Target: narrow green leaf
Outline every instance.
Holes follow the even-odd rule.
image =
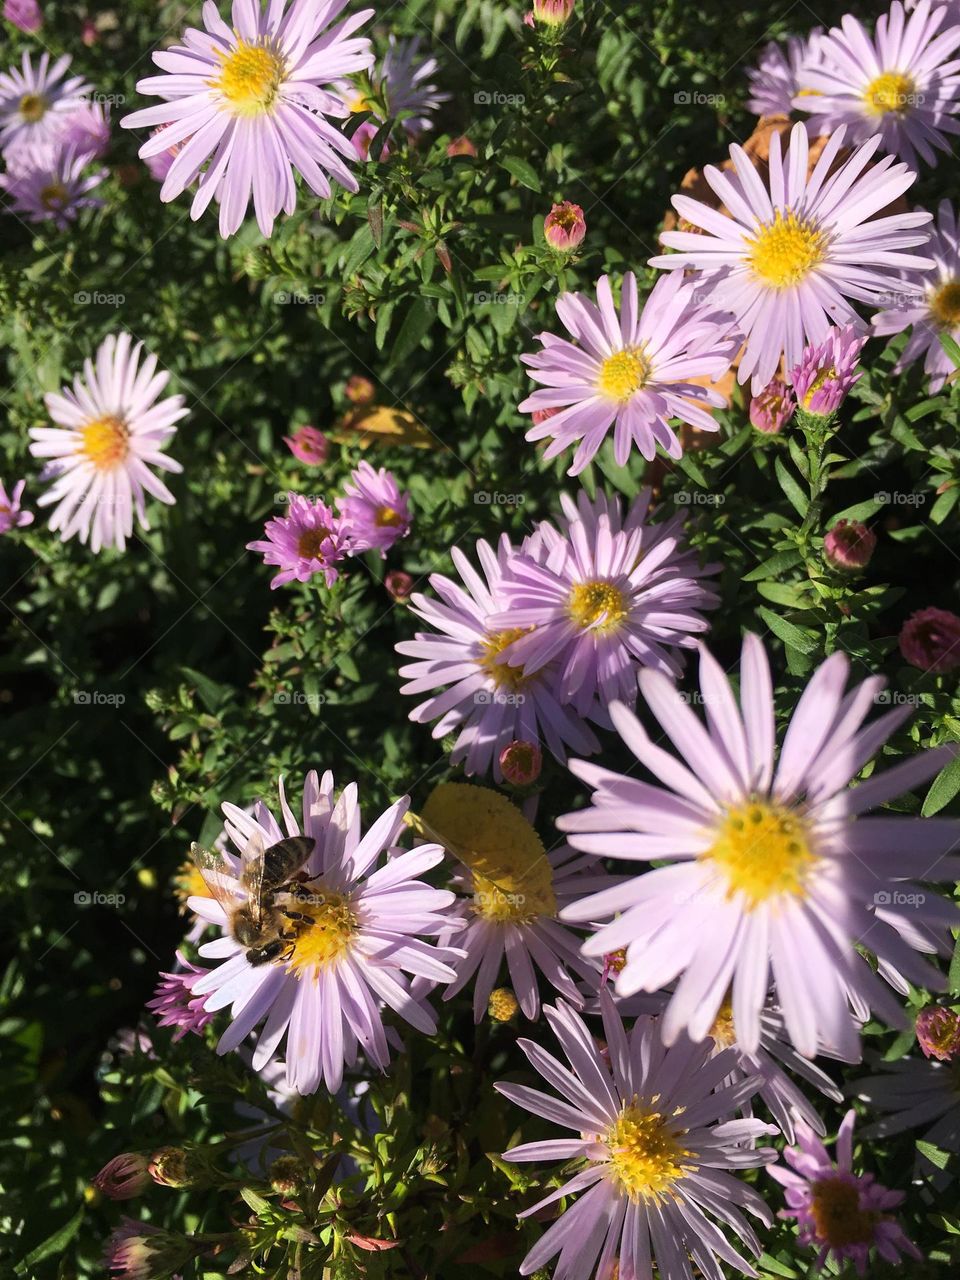
[[[758,612],[771,631],[786,644],[795,649],[805,656],[816,652],[818,642],[812,635],[786,620],[765,607],[759,607]]]
[[[31,1276],[36,1264],[55,1254],[63,1253],[69,1243],[78,1232],[85,1214],[85,1206],[81,1206],[65,1225],[58,1229],[16,1265],[15,1270],[18,1275]]]
[[[801,518],[806,516],[809,505],[809,500],[804,494],[797,482],[778,457],[775,461],[775,469],[781,489]]]
[[[539,194],[542,190],[541,180],[533,166],[527,161],[516,156],[508,156],[500,161],[500,166],[512,175],[524,186]]]
[[[960,789],[960,754],[948,762],[934,779],[923,802],[922,815],[926,817],[936,814],[954,799]]]
[[[417,297],[405,315],[392,350],[389,361],[391,365],[395,367],[403,362],[418,348],[432,325],[435,313],[429,301],[422,297]]]

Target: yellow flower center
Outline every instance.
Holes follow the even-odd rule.
[[[110,414],[86,423],[80,430],[80,444],[78,452],[85,455],[99,471],[110,470],[123,463],[129,453],[129,432],[125,423],[117,417]]]
[[[508,1022],[518,1012],[519,1004],[515,995],[509,988],[497,988],[491,992],[488,1003],[488,1014],[491,1019],[498,1022]]]
[[[794,286],[822,261],[827,243],[827,236],[813,224],[800,219],[790,210],[785,214],[777,210],[774,221],[761,227],[756,236],[747,242],[749,246],[748,262],[755,274],[765,283],[777,288]]]
[[[828,1177],[813,1183],[811,1212],[819,1239],[833,1248],[839,1248],[860,1244],[869,1244],[873,1242],[880,1215],[874,1212],[863,1212],[859,1206],[859,1192],[857,1186],[839,1178]]]
[[[609,356],[603,360],[598,377],[598,389],[602,395],[616,402],[624,402],[645,386],[651,372],[651,364],[640,348],[627,348]]]
[[[477,915],[491,922],[502,924],[517,924],[528,923],[543,916],[554,918],[557,912],[557,902],[552,886],[552,875],[531,877],[527,881],[522,875],[512,876],[507,884],[496,882],[474,870],[473,875],[474,895],[471,908]]]
[[[932,297],[930,303],[930,310],[935,320],[944,328],[952,328],[960,324],[960,281],[950,281],[939,288]]]
[[[736,1045],[736,1035],[733,1016],[732,1001],[728,996],[722,1003],[709,1034],[719,1051]]]
[[[174,892],[182,911],[186,910],[187,899],[191,897],[201,897],[212,898],[213,894],[207,881],[193,862],[188,860],[181,864],[173,881]]]
[[[317,971],[331,964],[349,949],[358,928],[357,918],[352,909],[349,898],[337,892],[326,889],[322,882],[315,882],[307,886],[307,895],[295,897],[289,908],[301,917],[295,924],[296,936],[287,963],[288,971],[298,976]]]
[[[297,547],[298,554],[301,558],[310,560],[321,558],[323,542],[329,537],[329,530],[324,527],[303,530],[298,540]]]
[[[530,677],[526,676],[522,665],[512,666],[500,661],[500,656],[509,645],[529,632],[533,628],[514,628],[493,633],[482,642],[483,654],[478,663],[492,678],[497,688],[515,692],[522,688],[528,681]]]
[[[68,200],[68,193],[65,186],[57,180],[46,185],[40,190],[39,197],[42,206],[49,211],[61,210]]]
[[[863,99],[872,114],[880,116],[893,112],[903,115],[913,104],[916,93],[916,86],[913,78],[903,72],[885,72],[870,82],[863,91]]]
[[[702,857],[716,865],[727,878],[729,898],[739,892],[745,895],[750,910],[775,896],[786,895],[801,897],[805,894],[807,876],[818,859],[811,850],[804,822],[791,810],[756,801],[729,811],[717,830],[715,842]]]
[[[266,44],[251,44],[241,41],[230,54],[224,56],[220,76],[209,85],[221,93],[236,116],[256,116],[268,112],[273,105],[286,71],[286,66],[282,55]]]
[[[396,527],[402,524],[403,518],[401,514],[395,509],[388,506],[382,506],[377,508],[375,516],[375,524],[379,527]]]
[[[652,1108],[638,1103],[636,1098],[623,1108],[616,1122],[606,1135],[605,1141],[610,1153],[610,1168],[618,1187],[634,1201],[641,1200],[657,1202],[674,1195],[673,1185],[691,1169],[692,1153],[684,1148],[680,1140],[685,1131]]]
[[[42,119],[49,107],[49,102],[42,94],[29,93],[22,96],[19,105],[19,114],[26,123],[36,123]]]
[[[595,580],[576,584],[572,587],[568,600],[567,608],[570,618],[583,630],[592,629],[602,633],[614,630],[628,614],[627,600],[623,592],[614,584],[606,581]]]
[[[351,113],[357,114],[372,110],[374,108],[364,93],[358,91],[350,100],[348,108]]]

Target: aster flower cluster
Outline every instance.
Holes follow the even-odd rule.
[[[20,67],[12,67],[0,75],[0,156],[4,165],[0,185],[7,211],[29,223],[51,222],[61,231],[76,219],[81,209],[102,206],[103,200],[93,195],[108,173],[96,163],[108,150],[110,139],[109,104],[93,96],[93,87],[80,76],[70,74],[71,58],[65,54],[52,63],[49,52],[42,53],[35,65],[29,50],[24,52]],[[34,31],[38,27],[19,22],[25,31]]]

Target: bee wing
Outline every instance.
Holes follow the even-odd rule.
[[[215,900],[225,909],[231,909],[237,905],[237,897],[238,881],[233,873],[229,863],[222,853],[204,847],[194,842],[190,847],[190,857],[197,868]]]
[[[250,900],[256,907],[259,917],[262,913],[263,881],[265,866],[265,852],[263,838],[259,831],[254,831],[247,843],[242,853],[243,867],[241,878]]]

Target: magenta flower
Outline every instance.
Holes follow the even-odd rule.
[[[619,318],[615,307],[609,277],[603,275],[597,285],[597,303],[581,294],[562,294],[556,304],[557,315],[576,342],[547,333],[539,334],[542,351],[521,357],[534,381],[543,385],[519,405],[519,411],[560,410],[533,426],[525,437],[531,441],[553,437],[543,456],[548,461],[579,442],[569,474],[578,475],[595,455],[614,424],[614,455],[618,466],[625,466],[634,444],[648,461],[655,456],[658,443],[672,458],[681,457],[682,447],[668,420],[675,417],[703,430],[715,431],[719,425],[703,406],[722,407],[727,403],[718,393],[693,382],[696,377],[718,380],[728,369],[737,347],[730,337],[731,317],[719,315],[716,306],[699,306],[694,286],[675,276],[659,279],[640,311],[635,275],[624,275]]]
[[[873,555],[877,542],[876,535],[863,524],[856,521],[838,520],[824,536],[824,558],[832,568],[846,572],[856,572],[866,567]]]
[[[204,996],[209,1013],[229,1005],[234,1019],[217,1046],[220,1055],[234,1049],[263,1022],[252,1061],[256,1071],[275,1058],[284,1039],[287,1086],[303,1095],[315,1092],[323,1081],[332,1093],[341,1086],[344,1066],[354,1066],[360,1051],[379,1070],[386,1071],[390,1055],[381,1010],[384,1003],[418,1031],[431,1036],[437,1028],[432,1011],[411,995],[406,973],[434,982],[450,982],[456,975],[449,963],[460,955],[422,940],[448,930],[454,894],[433,888],[415,877],[444,861],[444,851],[438,844],[425,844],[408,853],[397,847],[409,801],[406,797],[394,804],[362,836],[356,784],[349,784],[335,802],[333,774],[310,772],[305,781],[301,824],[290,809],[280,780],[281,826],[267,807],[259,802],[252,816],[230,803],[222,805],[230,840],[242,853],[257,833],[268,847],[286,837],[304,834],[316,842],[290,899],[286,950],[274,959],[254,964],[229,930],[227,914],[219,903],[205,896],[191,899],[190,908],[223,931],[223,937],[200,947],[201,956],[219,961],[193,989]],[[242,858],[224,853],[224,879],[239,892]]]
[[[367,38],[350,38],[375,12],[368,8],[331,27],[348,0],[296,0],[288,7],[286,0],[272,0],[265,12],[258,0],[233,0],[232,26],[223,20],[211,0],[202,9],[205,31],[187,28],[183,46],[153,52],[153,60],[163,73],[137,82],[138,92],[163,99],[163,104],[132,113],[120,122],[126,128],[169,126],[139,148],[143,160],[183,143],[159,193],[164,202],[174,199],[199,177],[190,216],[197,220],[215,198],[220,207],[219,233],[225,238],[239,230],[252,195],[258,226],[267,238],[280,211],[292,213],[297,202],[293,173],[300,173],[310,190],[324,199],[331,194],[330,177],[353,193],[359,188],[344,160],[356,158],[351,143],[327,116],[342,118],[347,112],[336,95],[323,85],[372,65],[373,55]]]
[[[349,544],[351,553],[358,553],[372,549],[380,550],[381,558],[399,540],[409,534],[411,522],[408,494],[401,492],[393,474],[383,468],[376,470],[367,462],[362,461],[344,486],[345,496],[336,499],[341,519],[341,529]]]
[[[767,1170],[785,1189],[787,1207],[778,1216],[798,1221],[800,1243],[818,1248],[817,1265],[822,1267],[831,1256],[839,1263],[852,1260],[859,1276],[865,1274],[870,1252],[874,1247],[881,1257],[894,1265],[901,1263],[903,1254],[920,1262],[923,1256],[906,1236],[890,1211],[903,1203],[904,1193],[891,1191],[876,1182],[872,1174],[854,1174],[852,1166],[852,1139],[856,1113],[850,1109],[841,1124],[837,1141],[838,1163],[832,1163],[820,1139],[802,1122],[798,1127],[798,1146],[789,1147],[783,1155],[790,1168],[772,1164]]]
[[[329,451],[329,444],[325,435],[313,426],[305,425],[297,429],[291,437],[283,436],[284,441],[295,458],[308,465],[317,466],[326,461]]]
[[[837,411],[851,388],[859,379],[863,372],[858,366],[859,357],[867,337],[850,325],[832,329],[824,342],[806,347],[799,363],[792,371],[791,378],[798,405],[811,415],[826,417]]]
[[[5,192],[13,212],[33,223],[52,221],[58,230],[65,230],[75,221],[81,209],[103,207],[103,200],[90,195],[108,175],[105,169],[86,172],[90,159],[89,154],[79,153],[70,148],[40,147],[37,152],[41,162],[35,167],[29,167],[22,163],[24,150],[16,152],[16,163],[11,165],[7,173],[0,176],[0,190]]]
[[[492,770],[496,782],[503,781],[499,753],[516,738],[540,744],[542,740],[553,755],[563,763],[568,748],[588,754],[600,746],[590,729],[572,709],[562,706],[553,688],[554,671],[548,666],[534,672],[504,662],[503,653],[521,632],[511,623],[499,628],[490,621],[501,608],[504,573],[518,553],[503,534],[496,552],[482,539],[475,544],[483,575],[477,572],[457,546],[451,549],[451,557],[464,586],[438,573],[429,580],[440,601],[415,593],[411,598],[411,611],[433,628],[395,646],[398,653],[418,660],[398,669],[409,682],[401,687],[401,694],[433,694],[409,713],[415,723],[438,722],[432,731],[435,739],[460,730],[450,758],[453,765],[463,763],[468,776]]]
[[[0,535],[8,533],[13,529],[26,526],[32,523],[34,519],[33,512],[21,510],[21,500],[25,487],[25,480],[20,480],[14,486],[9,496],[1,480],[0,483]]]
[[[902,655],[907,662],[921,670],[937,674],[949,673],[960,667],[960,617],[951,612],[934,607],[929,607],[912,614],[903,625],[899,637],[899,647]]]
[[[950,1061],[960,1056],[960,1016],[954,1010],[942,1007],[931,1006],[924,1009],[917,1015],[916,1022],[917,1039],[922,1051],[927,1058],[934,1058],[940,1061]]]
[[[582,207],[569,201],[564,201],[553,205],[544,222],[544,235],[548,244],[561,252],[568,252],[581,245],[586,233],[586,223]]]
[[[43,15],[37,0],[4,0],[3,17],[27,34],[34,34],[41,30],[43,23]]]
[[[574,1135],[526,1143],[503,1153],[508,1162],[577,1161],[579,1170],[543,1199],[518,1216],[528,1218],[563,1198],[574,1201],[548,1228],[520,1265],[521,1275],[529,1275],[560,1254],[556,1275],[567,1277],[611,1276],[616,1263],[623,1278],[652,1275],[651,1263],[662,1280],[690,1280],[690,1258],[703,1276],[719,1277],[719,1260],[747,1275],[755,1275],[752,1264],[735,1249],[712,1219],[719,1219],[754,1257],[761,1252],[759,1240],[743,1215],[744,1209],[769,1227],[771,1217],[759,1194],[736,1177],[736,1171],[768,1165],[777,1155],[771,1148],[753,1149],[753,1140],[777,1132],[759,1120],[727,1118],[756,1092],[756,1077],[731,1085],[724,1081],[736,1059],[730,1050],[710,1060],[712,1046],[683,1043],[669,1050],[662,1046],[656,1019],[638,1017],[628,1038],[607,991],[600,994],[607,1051],[603,1055],[582,1019],[562,1002],[544,1012],[570,1066],[527,1039],[517,1041],[533,1067],[562,1097],[523,1085],[498,1082],[494,1088],[514,1103]]]
[[[148,1169],[149,1162],[147,1157],[138,1153],[122,1153],[112,1158],[97,1174],[92,1180],[92,1184],[100,1193],[113,1200],[121,1200],[134,1198],[142,1194],[150,1186],[152,1181]]]
[[[93,87],[80,76],[66,76],[72,60],[69,55],[63,55],[50,67],[50,53],[43,52],[35,69],[29,52],[24,51],[20,70],[15,67],[0,75],[0,149],[8,163],[13,153],[19,153],[33,164],[40,163],[38,149],[57,144],[67,118],[83,105],[83,98]]]
[[[823,28],[817,28],[806,37],[792,36],[788,38],[786,50],[776,42],[769,42],[762,51],[757,67],[747,71],[751,94],[747,102],[748,108],[760,117],[790,116],[797,95],[806,92],[806,71],[818,65],[818,47]]]
[[[681,758],[659,747],[625,706],[611,707],[613,723],[627,745],[660,786],[575,760],[569,767],[594,790],[592,806],[558,821],[575,847],[600,856],[665,863],[622,886],[565,909],[563,920],[612,919],[585,943],[585,954],[601,955],[625,946],[627,962],[617,976],[617,993],[653,992],[680,978],[664,1016],[664,1039],[672,1044],[685,1030],[696,1042],[706,1038],[730,989],[736,1038],[743,1051],[756,1052],[771,976],[790,1040],[805,1057],[813,1057],[822,1046],[847,1061],[860,1060],[857,1012],[872,1008],[892,1025],[903,1025],[902,1010],[856,948],[859,942],[918,986],[940,990],[945,980],[917,951],[951,952],[948,925],[960,914],[947,900],[912,881],[953,880],[960,870],[960,859],[948,855],[960,836],[957,820],[863,814],[937,773],[953,755],[952,747],[919,753],[851,789],[848,785],[911,711],[899,705],[863,728],[883,681],[873,676],[845,695],[850,662],[837,652],[818,668],[799,699],[776,762],[773,684],[763,644],[747,634],[741,659],[739,706],[720,663],[701,647],[700,688],[706,726],[661,671],[644,670],[639,681],[646,703]]]
[[[960,27],[950,22],[947,8],[921,0],[907,20],[900,0],[894,0],[887,12],[878,17],[873,39],[858,18],[846,13],[839,27],[820,38],[818,62],[806,72],[806,93],[796,99],[794,105],[810,113],[818,133],[832,133],[845,126],[850,144],[860,144],[879,134],[883,149],[916,169],[919,155],[927,164],[936,165],[936,150],[951,151],[947,135],[960,134],[960,124],[953,118],[960,109],[960,61],[953,57],[960,45]]]
[[[732,173],[707,166],[703,177],[731,213],[724,215],[702,202],[678,194],[671,200],[680,217],[703,231],[669,231],[660,236],[663,245],[679,251],[650,259],[651,265],[670,271],[700,271],[699,294],[709,293],[715,308],[733,313],[747,343],[737,374],[741,384],[751,378],[754,394],[764,388],[776,374],[782,356],[790,369],[800,362],[805,344],[822,344],[833,324],[864,326],[848,300],[873,304],[888,291],[892,269],[921,270],[932,265],[932,259],[900,251],[927,243],[930,215],[923,211],[876,217],[911,186],[917,175],[888,156],[867,169],[882,140],[876,135],[836,168],[846,135],[843,127],[834,132],[808,177],[809,144],[805,127],[795,124],[785,156],[778,133],[770,138],[769,179],[765,184],[741,147],[731,145]]]
[[[562,703],[570,703],[581,717],[599,714],[600,723],[607,723],[603,710],[616,698],[632,706],[636,699],[638,671],[649,665],[676,676],[682,670],[674,649],[695,647],[694,635],[710,629],[700,611],[717,606],[720,597],[698,581],[718,566],[700,567],[695,553],[684,547],[682,515],[658,525],[644,523],[650,495],[647,490],[633,503],[622,525],[619,503],[610,504],[601,494],[593,505],[582,492],[579,508],[567,503],[568,522],[563,534],[544,521],[538,528],[538,545],[527,545],[511,559],[500,588],[501,609],[490,618],[492,627],[517,629],[517,636],[503,651],[503,661],[532,675],[552,663],[558,668],[555,687]]]
[[[292,581],[305,582],[318,573],[322,573],[327,587],[331,586],[340,575],[335,565],[348,554],[348,545],[340,520],[324,502],[289,493],[288,515],[269,519],[265,526],[266,538],[246,544],[248,550],[263,553],[265,564],[279,568],[280,572],[272,578],[270,585],[273,590]]]
[[[176,1027],[173,1039],[175,1043],[189,1033],[200,1035],[215,1015],[204,1010],[205,997],[195,995],[193,989],[197,982],[209,971],[191,963],[181,952],[176,951],[177,967],[174,972],[161,972],[159,982],[152,1000],[148,1001],[146,1007],[152,1010],[161,1027]]]
[[[542,770],[542,753],[537,743],[520,740],[514,740],[506,745],[500,753],[499,760],[501,775],[506,782],[518,787],[529,786],[539,778]]]
[[[960,341],[960,234],[954,209],[948,199],[939,204],[937,219],[927,250],[934,261],[934,268],[923,274],[901,274],[885,299],[893,304],[873,317],[874,331],[880,335],[896,334],[912,326],[911,335],[894,368],[894,373],[901,373],[922,356],[931,394],[937,394],[955,371],[953,362],[941,344],[940,335],[947,334]]]
[[[122,551],[133,531],[134,514],[143,529],[151,528],[146,513],[147,494],[170,506],[176,499],[155,471],[180,473],[183,467],[164,453],[187,409],[182,395],[162,396],[171,374],[158,370],[156,356],[146,356],[141,363],[142,343],[134,343],[129,333],[108,336],[69,387],[44,396],[46,408],[56,426],[30,429],[32,456],[49,460],[44,474],[54,480],[37,505],[57,504],[49,525],[65,541],[75,535],[94,552],[111,545]]]
[[[751,397],[749,408],[749,417],[752,425],[764,434],[777,434],[792,419],[796,409],[796,401],[791,390],[781,378],[774,378],[762,391]]]

